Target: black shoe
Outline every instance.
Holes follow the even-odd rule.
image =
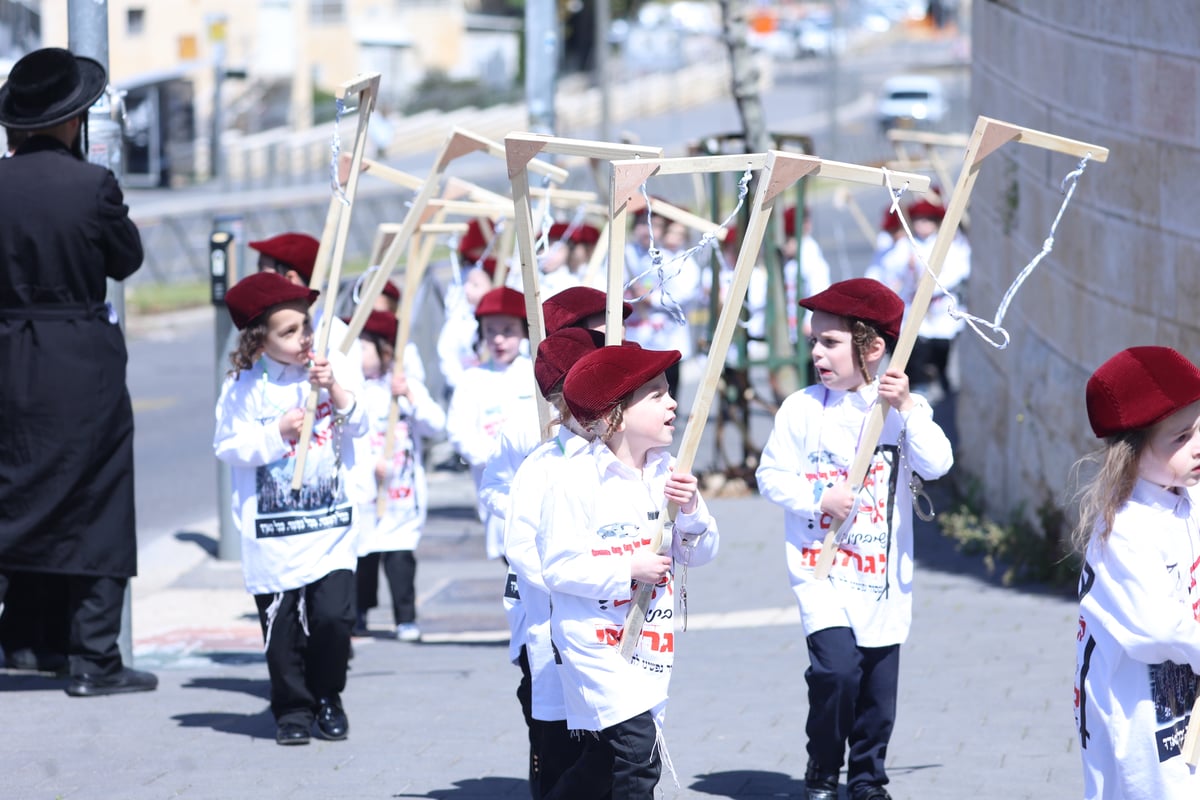
[[[321,699],[316,717],[317,728],[322,739],[331,740],[341,740],[346,738],[348,734],[348,719],[339,701],[330,699]]]
[[[891,800],[891,796],[881,785],[860,783],[855,785],[850,789],[849,794],[851,800]]]
[[[837,800],[838,794],[838,773],[825,773],[810,760],[805,775],[805,800]]]
[[[69,683],[65,690],[68,695],[75,697],[88,697],[155,690],[158,684],[158,679],[154,674],[125,667],[119,672],[109,676],[97,675],[84,675],[76,677]]]
[[[306,745],[310,743],[310,732],[309,727],[293,722],[285,722],[278,725],[275,739],[277,744],[286,746],[295,745]]]

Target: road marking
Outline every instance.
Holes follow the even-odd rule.
[[[180,399],[176,396],[163,397],[139,398],[132,401],[132,406],[134,413],[162,410],[178,405]]]

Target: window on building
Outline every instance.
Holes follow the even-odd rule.
[[[145,8],[129,8],[127,11],[127,35],[135,36],[143,34],[145,29]]]
[[[315,23],[342,22],[345,16],[344,0],[310,0],[310,20]]]

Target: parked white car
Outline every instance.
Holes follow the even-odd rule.
[[[943,86],[940,80],[932,76],[908,74],[895,76],[887,80],[881,88],[877,111],[877,118],[882,132],[896,126],[923,128],[935,128],[947,114],[947,103]]]

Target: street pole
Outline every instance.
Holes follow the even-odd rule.
[[[214,404],[219,398],[229,363],[229,355],[236,345],[236,333],[225,305],[225,294],[242,276],[246,245],[243,215],[234,213],[214,216],[209,250],[211,301],[215,307],[215,369]],[[218,545],[218,559],[224,561],[238,561],[241,557],[241,540],[228,498],[232,497],[232,477],[230,464],[216,458],[217,471]]]
[[[603,141],[611,141],[610,78],[609,73],[609,30],[611,26],[611,13],[610,0],[595,0],[595,41],[593,45],[595,77],[600,96],[600,112],[599,139]]]
[[[87,160],[111,169],[119,182],[123,175],[121,154],[123,142],[120,123],[114,119],[114,112],[119,120],[119,98],[113,90],[110,75],[108,89],[88,111]],[[107,75],[109,70],[108,9],[107,0],[68,0],[68,49],[75,54],[95,59],[103,66]],[[117,642],[123,663],[127,666],[133,665],[130,584],[126,582],[123,604],[121,625]],[[110,279],[106,283],[106,299],[123,329],[125,317],[124,284]]]
[[[213,48],[213,87],[210,142],[210,178],[214,180],[224,177],[222,159],[221,136],[224,128],[222,108],[222,86],[225,76],[225,33],[226,17],[222,15],[214,15],[208,21],[208,35]]]
[[[529,120],[529,129],[533,132],[553,135],[555,131],[555,95],[558,64],[559,41],[556,6],[555,0],[527,0],[525,11],[525,45],[526,53],[525,76],[525,89]]]

